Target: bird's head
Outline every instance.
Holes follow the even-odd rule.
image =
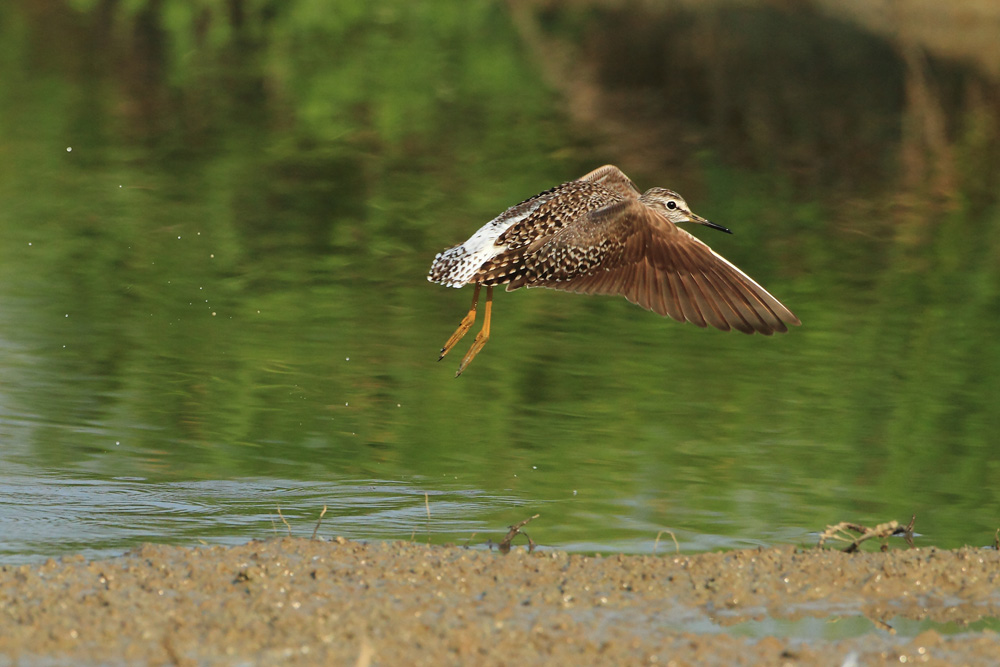
[[[692,212],[687,204],[681,196],[675,192],[664,188],[655,187],[648,190],[640,196],[640,200],[652,209],[662,214],[671,222],[675,224],[690,222],[700,224],[728,233],[732,233],[729,229],[714,223]]]

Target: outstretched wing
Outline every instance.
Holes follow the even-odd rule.
[[[627,199],[589,213],[551,236],[537,241],[525,250],[522,273],[508,285],[508,290],[523,286],[548,288],[588,294],[619,294],[635,304],[679,321],[688,321],[702,327],[709,325],[722,330],[736,329],[745,333],[759,332],[766,335],[787,331],[787,324],[798,325],[800,320],[761,286],[694,236],[681,229],[636,199]]]
[[[640,193],[634,184],[617,166],[608,164],[598,168],[579,178],[578,181],[588,181],[599,185],[626,198],[630,198],[634,199],[639,197]]]

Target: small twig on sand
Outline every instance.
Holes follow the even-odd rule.
[[[527,524],[541,515],[537,514],[509,527],[509,531],[502,541],[498,545],[498,550],[505,554],[509,552],[511,548],[511,543],[515,536],[522,534],[527,538],[528,544],[529,552],[533,551],[535,544],[527,533],[520,530]]]
[[[1000,528],[998,528],[995,534],[994,543],[993,545],[995,550],[996,550],[1000,551]]]
[[[276,503],[277,512],[279,517],[286,527],[288,531],[288,536],[291,538],[292,534],[290,525],[284,517],[279,507]]]
[[[425,499],[425,506],[427,517],[427,534],[428,544],[430,543],[431,537],[431,531],[430,527],[431,519],[431,515],[429,503],[429,496],[426,491],[424,495]]]
[[[828,525],[825,531],[820,536],[818,547],[823,547],[827,539],[831,539],[851,543],[842,550],[847,554],[857,551],[861,543],[869,539],[876,538],[882,540],[881,551],[888,550],[887,539],[892,536],[901,535],[910,547],[914,547],[913,538],[913,528],[915,521],[915,514],[910,521],[906,526],[902,526],[895,520],[880,524],[872,528],[859,524],[847,522],[842,522],[835,525]],[[857,537],[852,536],[848,531],[859,533]]]
[[[327,505],[324,505],[322,510],[319,516],[311,538],[313,540],[315,540],[322,520],[324,516],[327,511]]]
[[[659,531],[654,542],[652,553],[655,555],[657,550],[658,544],[663,533],[665,533],[670,535],[675,545],[675,553],[679,553],[679,544],[673,531],[666,529]]]

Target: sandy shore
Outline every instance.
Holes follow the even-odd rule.
[[[1000,553],[991,549],[938,550],[930,548],[851,554],[828,550],[783,548],[686,555],[588,557],[551,551],[510,553],[407,543],[367,543],[286,538],[231,547],[188,548],[147,545],[118,558],[89,562],[80,557],[0,569],[0,664],[198,664],[493,665],[604,664],[993,664],[1000,654],[1000,638],[988,629],[945,634],[929,628],[912,637],[894,635],[890,622],[900,618],[965,624],[1000,615]],[[805,618],[870,620],[871,630],[843,639],[789,639],[758,632],[747,639],[730,625]]]

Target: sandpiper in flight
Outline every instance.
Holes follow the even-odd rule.
[[[697,238],[676,225],[690,221],[730,233],[727,229],[693,213],[677,192],[655,187],[641,194],[629,178],[614,165],[605,165],[574,181],[564,183],[507,209],[462,243],[436,255],[427,279],[456,289],[470,283],[475,286],[471,308],[441,350],[440,361],[467,332],[475,321],[480,288],[488,287],[483,327],[458,367],[457,378],[489,339],[493,286],[507,284],[507,292],[522,287],[542,287],[588,294],[620,294],[631,302],[665,316],[707,327],[768,335],[787,331],[787,324],[800,325],[799,319],[760,285]]]

